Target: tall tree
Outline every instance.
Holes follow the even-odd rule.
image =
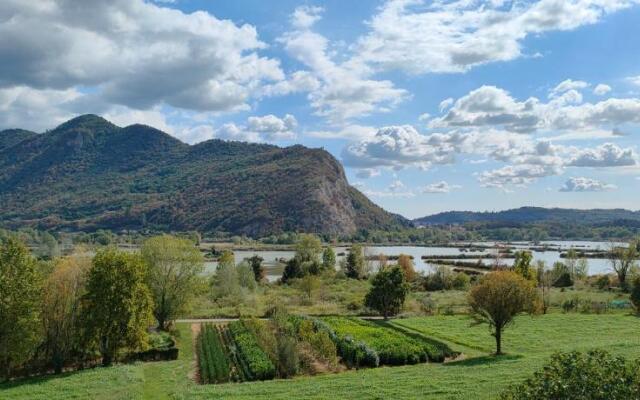
[[[501,340],[504,329],[513,323],[515,317],[519,314],[524,312],[533,313],[537,311],[539,300],[533,282],[514,272],[508,271],[495,271],[484,276],[477,285],[471,288],[468,295],[471,316],[479,323],[487,323],[496,341],[496,355],[502,354]]]
[[[262,264],[264,260],[263,258],[257,255],[253,255],[253,256],[247,259],[253,271],[255,281],[259,283],[263,281],[265,277],[265,272],[264,267]]]
[[[91,258],[87,253],[78,252],[71,255],[58,259],[53,270],[45,281],[43,293],[42,318],[44,337],[44,350],[47,357],[51,362],[56,373],[61,372],[65,362],[69,360],[74,352],[80,351],[81,341],[81,300],[85,292],[87,275],[91,265]]]
[[[42,280],[37,267],[37,262],[31,255],[25,245],[14,238],[9,238],[0,244],[0,379],[8,378],[12,370],[27,361],[32,354],[40,338],[40,309]]]
[[[83,312],[88,338],[96,344],[102,356],[103,365],[110,365],[117,357],[119,351],[123,349],[136,349],[144,347],[147,342],[146,328],[153,322],[153,302],[151,294],[145,282],[147,274],[145,262],[140,255],[121,251],[111,248],[107,248],[97,252],[88,275],[87,284],[87,292],[84,299],[84,307]]]
[[[404,274],[407,281],[410,282],[414,281],[416,277],[413,261],[409,255],[404,254],[400,254],[397,261],[397,265],[401,268]]]
[[[335,270],[336,262],[336,256],[334,251],[332,247],[331,246],[327,246],[323,252],[322,257],[322,263],[323,269],[332,271]]]
[[[365,261],[364,252],[362,246],[357,244],[353,244],[349,250],[346,260],[345,271],[346,276],[350,278],[357,279],[362,279],[365,275]]]
[[[640,258],[639,245],[640,241],[635,240],[630,242],[627,247],[615,246],[611,248],[609,260],[613,270],[616,272],[621,288],[626,291],[628,287],[626,280],[627,276],[635,265],[637,259]]]
[[[398,314],[401,310],[409,290],[409,285],[406,283],[404,271],[398,266],[394,266],[389,268],[385,268],[377,273],[372,280],[372,286],[365,298],[365,305],[368,307],[377,311],[383,316],[385,320],[390,316]]]
[[[168,235],[163,235],[150,238],[144,242],[141,251],[142,256],[147,265],[147,282],[154,301],[154,308],[153,313],[160,329],[166,329],[172,320],[187,309],[201,282],[200,274],[204,271],[204,259],[202,254],[190,240],[175,237]]]
[[[513,267],[514,271],[528,280],[536,281],[536,271],[531,264],[533,258],[531,252],[527,251],[520,251],[515,253],[515,259]]]
[[[301,234],[297,242],[295,247],[296,251],[295,257],[299,259],[301,263],[312,262],[320,263],[319,262],[320,255],[322,251],[322,244],[320,240],[316,235],[310,234]]]

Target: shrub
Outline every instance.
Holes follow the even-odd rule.
[[[366,367],[378,367],[380,360],[376,351],[360,341],[355,341],[351,336],[339,336],[333,329],[333,328],[323,321],[318,319],[312,319],[314,329],[318,332],[325,332],[336,345],[337,352],[340,356],[343,362],[348,366],[353,368]]]
[[[226,382],[229,380],[230,372],[229,363],[225,354],[224,346],[219,335],[218,330],[210,324],[203,325],[197,341],[197,345],[198,363],[200,371],[200,378],[202,383],[215,383]]]
[[[331,339],[329,335],[326,331],[316,331],[313,322],[307,319],[298,319],[296,322],[299,339],[303,342],[309,344],[316,356],[333,366],[337,365],[337,349],[335,344]]]
[[[632,290],[630,296],[630,300],[633,305],[634,309],[635,307],[636,312],[640,312],[640,277],[636,277],[633,282],[633,285]]]
[[[555,287],[562,288],[569,287],[573,286],[573,281],[569,272],[564,272],[559,275],[559,277],[554,281],[553,286]]]
[[[637,370],[640,366],[640,361],[628,362],[623,357],[615,357],[604,351],[595,350],[587,353],[574,352],[566,353],[558,353],[552,356],[550,362],[523,383],[510,388],[501,395],[502,400],[539,400],[554,399],[579,400],[632,399],[640,398],[640,375]]]
[[[335,330],[338,337],[353,341],[360,341],[379,355],[379,364],[395,365],[413,364],[429,360],[438,361],[443,361],[445,357],[451,355],[452,351],[445,345],[413,337],[410,337],[399,331],[373,322],[352,318],[331,317],[323,319]]]
[[[228,328],[238,349],[240,357],[246,362],[250,376],[252,380],[262,380],[273,379],[275,376],[275,367],[271,360],[259,345],[257,339],[245,325],[244,321],[234,321],[229,324]]]
[[[598,289],[602,290],[607,289],[611,286],[611,281],[609,275],[602,275],[597,278],[595,285]]]

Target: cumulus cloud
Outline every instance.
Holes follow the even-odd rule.
[[[582,81],[575,81],[571,79],[567,79],[559,84],[550,91],[549,97],[556,97],[562,94],[571,90],[580,90],[588,87],[590,85],[586,82]]]
[[[449,193],[453,190],[462,188],[458,185],[451,185],[445,181],[441,181],[436,183],[430,184],[422,188],[421,191],[423,193]]]
[[[365,168],[357,171],[356,175],[357,177],[362,179],[366,179],[380,175],[380,170],[373,168]]]
[[[627,80],[634,85],[639,86],[640,86],[640,75],[636,76],[628,77]]]
[[[428,2],[424,0],[392,0],[386,2],[369,22],[371,31],[358,41],[358,58],[380,70],[400,69],[412,74],[464,72],[478,65],[500,61],[509,61],[522,56],[522,43],[527,37],[551,31],[566,31],[597,22],[607,15],[637,3],[637,0],[543,0],[535,2],[476,1],[460,0]]]
[[[253,116],[248,118],[247,130],[255,132],[263,135],[266,140],[272,141],[296,138],[294,131],[297,128],[297,121],[295,117],[287,113],[282,119],[275,116],[275,115],[270,114],[260,117]]]
[[[602,96],[606,94],[612,90],[612,89],[609,85],[603,84],[599,84],[594,88],[593,92],[595,95]]]
[[[638,157],[634,150],[630,148],[624,149],[612,143],[607,143],[592,149],[578,149],[575,151],[576,155],[569,161],[568,165],[578,167],[623,167],[636,165]]]
[[[205,11],[187,13],[140,0],[85,1],[80,8],[71,0],[53,0],[46,2],[28,2],[11,0],[0,5],[0,60],[0,88],[8,89],[25,87],[42,91],[41,96],[52,96],[53,90],[62,93],[82,87],[91,89],[82,102],[89,101],[104,108],[108,105],[119,105],[146,111],[162,104],[189,110],[222,112],[247,109],[249,101],[261,86],[286,79],[277,59],[260,56],[259,52],[267,45],[259,40],[255,27],[248,25],[237,25],[231,21],[219,19]],[[57,107],[58,103],[52,98],[49,107]]]
[[[335,62],[332,58],[331,44],[325,37],[313,31],[313,24],[319,20],[322,9],[315,7],[302,6],[295,10],[292,17],[293,30],[283,35],[279,40],[283,45],[288,54],[306,66],[317,83],[317,87],[307,95],[316,115],[325,117],[332,123],[337,124],[349,119],[367,115],[376,112],[386,112],[408,97],[408,92],[398,88],[389,80],[376,80],[370,78],[371,72],[367,66],[349,59],[341,63]]]
[[[617,188],[616,186],[611,184],[607,184],[597,180],[584,177],[570,177],[558,191],[565,192],[596,192],[613,190]]]
[[[73,88],[60,90],[52,89],[37,90],[24,86],[17,86],[9,88],[0,89],[0,129],[7,128],[21,128],[33,130],[39,132],[57,125],[73,117],[74,113],[70,110],[77,99],[81,98],[82,94]]]
[[[558,175],[563,172],[562,167],[555,165],[509,165],[502,168],[489,171],[485,171],[478,174],[478,180],[483,187],[487,187],[504,189],[509,186],[516,186],[523,187],[531,183],[540,178],[554,175]]]
[[[415,193],[412,191],[407,189],[405,185],[401,181],[396,179],[384,190],[372,190],[367,188],[361,183],[356,187],[368,196],[373,197],[388,197],[407,198],[414,197]]]
[[[523,101],[516,100],[506,90],[492,86],[483,86],[454,101],[454,105],[442,116],[431,120],[429,128],[475,128],[491,126],[512,132],[531,133],[538,131],[558,131],[601,130],[605,127],[615,126],[627,123],[640,123],[640,98],[611,98],[595,103],[582,103],[582,95],[574,89],[567,88],[564,92],[554,92],[553,98],[545,104],[533,96]],[[609,133],[612,129],[606,129]]]
[[[343,163],[348,166],[360,168],[365,168],[385,166],[398,169],[410,166],[416,166],[427,169],[431,164],[448,164],[453,162],[456,149],[461,143],[462,138],[456,135],[440,135],[436,134],[428,136],[419,134],[414,127],[407,125],[401,126],[392,126],[380,128],[374,137],[347,145],[342,152]]]

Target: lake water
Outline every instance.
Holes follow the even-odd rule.
[[[389,256],[403,254],[413,256],[416,271],[431,272],[435,266],[423,261],[421,256],[448,255],[463,255],[467,256],[472,255],[484,256],[495,254],[495,249],[484,249],[480,251],[461,250],[457,247],[394,246],[370,246],[365,248],[366,255],[373,255],[384,254]],[[626,243],[595,242],[588,241],[546,241],[535,244],[524,242],[513,242],[508,244],[509,247],[522,248],[546,246],[553,247],[550,251],[532,251],[534,262],[539,260],[544,261],[550,268],[556,261],[561,261],[560,252],[573,248],[580,250],[605,250],[614,245],[624,246]],[[283,266],[278,260],[294,257],[294,251],[253,251],[239,250],[234,252],[236,264],[254,255],[258,255],[263,258],[268,281],[274,281],[282,276]],[[589,274],[592,275],[612,272],[609,261],[605,259],[588,259]],[[215,261],[207,261],[206,266],[206,273],[214,273],[217,264]],[[496,242],[477,242],[472,244],[476,246],[495,246]],[[347,247],[334,247],[336,254],[347,253]],[[511,264],[514,259],[504,259],[504,263]],[[473,262],[473,259],[467,259],[463,261]],[[470,243],[460,243],[457,245],[467,245]],[[345,256],[337,256],[338,260]],[[507,245],[505,242],[499,245]]]

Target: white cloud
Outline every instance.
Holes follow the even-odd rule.
[[[613,190],[617,188],[616,186],[611,184],[607,184],[597,180],[584,177],[570,177],[558,191],[565,192],[596,192]]]
[[[637,3],[637,0],[543,0],[535,2],[503,1],[488,2],[464,0],[440,1],[429,2],[421,0],[392,0],[386,2],[369,22],[371,31],[359,40],[357,48],[359,59],[381,70],[400,69],[412,74],[464,72],[478,65],[499,61],[509,61],[522,56],[522,43],[527,37],[553,31],[565,31],[597,22],[607,15]]]
[[[639,86],[640,86],[640,75],[636,76],[629,77],[626,79],[634,85]]]
[[[554,88],[550,90],[549,97],[556,97],[562,94],[571,90],[580,90],[588,87],[590,85],[586,82],[582,81],[575,81],[571,79],[567,79],[559,84]]]
[[[318,21],[321,9],[304,6],[296,9],[292,17],[294,30],[283,35],[279,40],[283,45],[288,54],[309,68],[310,72],[318,83],[317,87],[309,93],[308,98],[317,115],[326,117],[330,123],[339,124],[350,119],[367,115],[377,112],[385,112],[396,106],[408,96],[408,92],[403,89],[397,89],[391,81],[370,79],[371,72],[366,65],[350,60],[338,63],[333,60],[329,41],[323,36],[313,31],[313,24]]]
[[[602,96],[606,94],[612,90],[612,89],[609,85],[603,84],[599,84],[594,88],[593,92],[595,95]]]
[[[412,126],[405,125],[403,126],[392,126],[380,128],[374,137],[347,145],[342,152],[342,158],[345,165],[358,168],[365,168],[385,166],[398,169],[410,166],[416,166],[427,169],[431,164],[446,164],[453,163],[457,145],[462,138],[455,135],[440,135],[436,134],[429,136],[419,134]]]
[[[482,86],[457,100],[444,116],[430,120],[429,128],[475,128],[491,126],[500,128],[510,132],[529,133],[537,131],[563,131],[567,132],[605,130],[611,132],[611,128],[626,123],[640,123],[640,98],[611,98],[595,103],[582,103],[582,96],[573,88],[562,93],[558,93],[548,103],[543,103],[535,97],[531,97],[524,101],[517,101],[506,90],[492,86]]]
[[[458,185],[451,185],[445,181],[441,181],[436,183],[430,184],[421,189],[421,193],[449,193],[453,190],[462,188]]]
[[[200,11],[189,14],[141,0],[90,1],[79,7],[72,1],[52,0],[45,2],[7,1],[0,6],[0,60],[0,88],[28,87],[34,90],[63,91],[91,88],[82,101],[108,110],[108,106],[119,105],[140,110],[149,110],[164,104],[183,109],[220,112],[247,109],[249,101],[263,84],[282,81],[285,77],[277,59],[263,57],[258,54],[266,45],[260,41],[255,28],[247,24],[239,26],[228,20],[221,20],[206,12]],[[59,107],[53,100],[48,106]]]
[[[368,196],[373,197],[386,197],[407,198],[414,197],[415,193],[412,191],[407,189],[405,185],[401,181],[396,179],[384,190],[374,190],[368,189],[361,183],[356,187]]]
[[[569,161],[568,165],[578,167],[622,167],[633,166],[637,164],[638,157],[634,150],[630,148],[624,149],[612,143],[606,143],[593,149],[578,149],[574,152],[575,156]]]
[[[441,113],[443,112],[453,105],[454,101],[454,99],[452,98],[448,98],[440,102],[439,106],[439,110]]]
[[[339,127],[341,128],[331,128],[324,130],[318,130],[305,132],[307,136],[326,139],[339,139],[358,140],[362,140],[374,137],[377,131],[374,127],[355,124],[349,124]]]
[[[267,141],[272,141],[288,139],[292,139],[296,136],[294,132],[297,126],[297,121],[295,117],[289,114],[287,114],[281,119],[271,114],[260,117],[253,116],[248,118],[247,130],[261,134]]]
[[[478,174],[478,180],[483,187],[488,187],[504,189],[510,186],[516,186],[523,187],[533,182],[539,178],[561,174],[563,171],[560,166],[552,165],[528,165],[509,165],[502,168],[489,171],[485,171]]]
[[[69,110],[77,99],[81,98],[82,94],[73,88],[60,90],[50,89],[37,90],[24,86],[0,89],[0,129],[7,128],[20,128],[33,130],[39,132],[57,125],[73,117],[74,113]]]

